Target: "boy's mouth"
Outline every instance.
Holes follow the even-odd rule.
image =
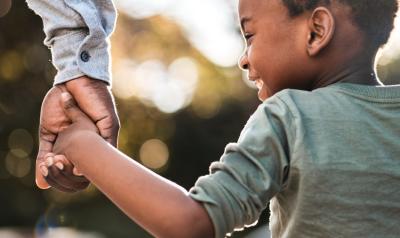
[[[261,88],[263,84],[262,80],[258,77],[254,77],[250,76],[248,78],[249,81],[255,82],[253,83],[257,86],[256,87],[260,89]]]
[[[264,85],[264,81],[260,78],[253,78],[249,77],[249,80],[253,81],[258,90],[258,96],[261,101],[263,101],[268,98],[266,85]]]

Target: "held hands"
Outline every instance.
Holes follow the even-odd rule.
[[[99,134],[99,130],[89,117],[79,109],[75,101],[69,93],[65,92],[61,94],[61,104],[66,116],[72,122],[69,126],[61,131],[58,135],[53,149],[56,153],[61,154],[68,154],[68,151],[74,150],[73,146],[71,146],[73,142],[78,142],[75,140],[79,140],[79,136],[77,139],[77,135],[81,134],[90,133]]]
[[[53,87],[48,93],[45,98],[42,105],[39,133],[39,151],[36,163],[36,182],[39,188],[45,189],[51,186],[63,191],[70,192],[84,189],[89,183],[87,179],[81,176],[74,176],[73,172],[73,166],[64,156],[52,154],[54,143],[59,133],[73,123],[66,113],[68,111],[63,108],[60,98],[62,93],[68,91],[76,101],[77,105],[95,124],[101,136],[113,145],[116,146],[119,129],[119,121],[116,112],[112,96],[106,84],[98,80],[94,80],[87,77],[80,77],[64,84]],[[45,165],[47,157],[55,159],[61,163],[54,163],[55,166],[50,166],[48,171]],[[65,175],[62,179],[57,179],[59,174]]]
[[[75,149],[74,143],[79,143],[79,138],[83,135],[88,133],[99,134],[99,130],[89,117],[78,108],[75,101],[69,93],[65,92],[61,94],[61,105],[65,113],[65,116],[72,122],[69,126],[58,133],[57,139],[52,150],[58,154],[48,153],[45,157],[45,161],[39,165],[42,171],[49,171],[42,174],[50,184],[57,184],[59,190],[66,192],[74,192],[78,190],[84,189],[88,186],[89,182],[86,178],[79,176],[71,176],[72,169],[76,167],[65,157],[69,157],[69,153]]]

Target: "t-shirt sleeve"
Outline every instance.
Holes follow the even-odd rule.
[[[262,103],[248,121],[241,133],[237,143],[232,143],[227,145],[220,161],[212,163],[210,167],[210,174],[199,178],[194,187],[190,189],[189,193],[192,198],[204,205],[213,223],[216,238],[221,238],[234,231],[256,223],[261,213],[267,206],[270,199],[282,189],[289,163],[288,135],[291,125],[291,114],[283,102],[276,96]]]

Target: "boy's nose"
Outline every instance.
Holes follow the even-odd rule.
[[[240,58],[238,64],[239,68],[243,70],[248,70],[248,66],[249,64],[247,54],[247,52],[244,52],[242,56]]]

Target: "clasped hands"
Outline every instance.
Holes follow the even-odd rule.
[[[78,130],[89,130],[97,133],[108,142],[114,146],[116,146],[120,126],[118,117],[116,113],[115,104],[111,93],[106,83],[83,76],[60,85],[57,85],[50,89],[43,101],[41,110],[39,130],[39,149],[36,164],[36,183],[39,188],[44,189],[52,187],[65,192],[72,192],[79,191],[86,188],[89,184],[89,180],[83,176],[65,156],[63,146],[68,140],[68,134]]]

